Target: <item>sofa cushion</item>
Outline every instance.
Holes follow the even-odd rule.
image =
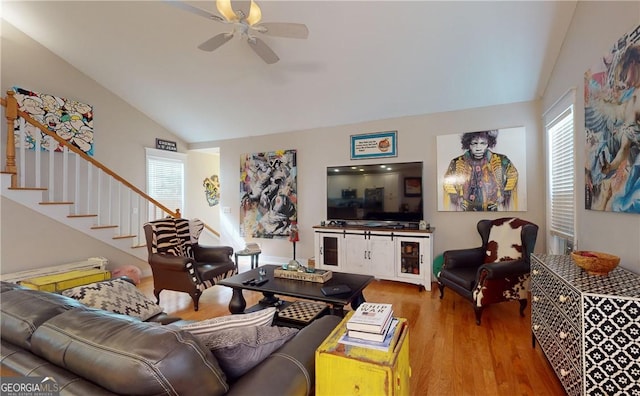
[[[81,302],[87,306],[104,310],[137,318],[144,321],[162,312],[163,308],[147,297],[132,284],[122,279],[115,279],[108,281],[104,281],[76,287],[62,291],[63,295],[73,298]]]
[[[17,392],[2,392],[3,395],[62,395],[100,396],[107,395],[112,396],[115,394],[93,383],[38,356],[3,339],[0,342],[3,374],[9,376],[48,377],[54,379],[60,392],[47,392],[46,390],[25,392],[15,391]],[[6,380],[3,376],[2,380]]]
[[[22,348],[30,349],[30,342],[33,332],[44,322],[51,318],[71,309],[87,309],[83,304],[73,299],[60,295],[41,291],[22,288],[19,288],[3,292],[0,301],[1,318],[0,323],[0,331],[2,338]]]
[[[9,291],[19,289],[26,289],[25,287],[15,283],[6,282],[4,281],[0,281],[0,293],[4,293],[5,291]]]
[[[310,395],[314,393],[315,379],[315,351],[336,326],[340,323],[343,318],[333,315],[326,315],[312,322],[301,330],[289,341],[246,374],[234,382],[229,396],[262,395],[266,394],[273,395]],[[265,390],[265,383],[272,384]]]
[[[484,262],[489,263],[504,261],[516,260],[522,258],[522,253],[523,249],[522,245],[521,234],[522,226],[529,223],[516,218],[503,218],[494,220],[490,230],[487,247],[487,250]]]
[[[455,268],[450,268],[446,271],[440,273],[440,279],[445,279],[450,281],[457,285],[461,285],[467,290],[471,291],[476,283],[477,272],[477,268],[473,267],[453,267]]]
[[[225,373],[230,380],[234,380],[241,376],[261,362],[272,353],[294,336],[300,330],[293,328],[272,326],[250,326],[239,328],[229,329],[197,336],[205,346],[211,350]]]
[[[189,220],[185,219],[180,219],[169,218],[146,223],[151,225],[153,232],[153,237],[151,245],[151,249],[152,253],[165,254],[175,256],[185,256],[193,258],[193,253],[191,245],[191,232]]]
[[[180,326],[181,329],[186,330],[196,335],[201,335],[211,333],[215,333],[223,330],[253,326],[268,326],[272,324],[276,309],[275,307],[269,307],[262,310],[245,314],[236,314],[223,316],[195,322]]]
[[[191,334],[171,326],[164,326],[102,311],[92,310],[71,310],[57,316],[42,324],[32,335],[32,349],[33,353],[113,392],[121,394],[154,395],[166,394],[181,395],[220,395],[229,391],[226,378],[212,353],[208,350]]]

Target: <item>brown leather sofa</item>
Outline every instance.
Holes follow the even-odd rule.
[[[229,383],[213,354],[190,333],[172,326],[166,326],[87,307],[75,300],[58,294],[26,289],[16,285],[2,282],[0,303],[1,361],[3,372],[17,375],[54,378],[62,395],[112,395],[116,394],[157,395],[253,395],[311,395],[315,386],[315,350],[340,321],[339,317],[329,315],[318,319],[298,333],[278,350],[233,383]]]

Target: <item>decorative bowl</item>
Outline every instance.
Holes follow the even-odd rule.
[[[601,252],[589,251],[575,251],[571,253],[572,259],[578,266],[582,268],[588,273],[592,275],[606,275],[615,268],[619,264],[620,258],[617,256],[610,254]]]

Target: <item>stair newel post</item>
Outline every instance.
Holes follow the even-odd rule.
[[[15,156],[15,142],[14,125],[17,118],[18,105],[13,91],[7,91],[6,108],[5,112],[7,123],[7,134],[6,157],[6,162],[5,171],[12,174],[11,177],[11,187],[17,187],[17,172]]]

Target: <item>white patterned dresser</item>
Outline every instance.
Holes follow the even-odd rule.
[[[618,266],[606,276],[590,275],[576,265],[569,256],[536,254],[531,256],[531,294],[533,347],[538,342],[569,396],[586,395],[627,396],[640,395],[640,276]]]

